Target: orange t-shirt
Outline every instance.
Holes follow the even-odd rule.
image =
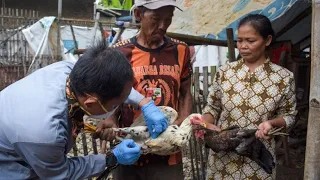
[[[157,106],[169,106],[177,110],[178,108],[178,102],[180,86],[181,82],[190,78],[192,72],[192,68],[190,60],[190,54],[189,47],[183,42],[171,38],[165,37],[163,45],[156,49],[147,49],[138,44],[135,37],[115,44],[114,47],[118,48],[129,60],[134,72],[134,88],[143,95],[153,100]],[[121,109],[121,115],[119,123],[121,127],[127,127],[131,125],[134,119],[141,115],[141,111],[136,109],[129,105],[124,105]],[[145,159],[143,163],[151,162],[154,158],[156,162],[160,159],[168,160],[168,164],[175,164],[182,161],[180,152],[176,156],[172,155],[171,157],[156,157],[156,155],[151,155],[143,156],[139,159]]]

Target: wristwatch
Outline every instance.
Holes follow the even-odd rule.
[[[110,172],[115,169],[118,165],[118,164],[117,160],[112,151],[108,151],[106,154],[106,169],[101,173],[97,179],[98,180],[106,179]]]
[[[106,167],[109,168],[116,167],[118,164],[117,160],[112,151],[107,151],[106,156]]]

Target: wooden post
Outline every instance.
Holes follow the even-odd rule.
[[[203,109],[207,104],[207,97],[209,93],[208,94],[209,90],[209,86],[208,83],[209,85],[208,75],[209,77],[208,72],[208,66],[204,66],[206,67],[203,67],[203,105],[202,103],[203,107],[202,105]]]
[[[69,22],[70,27],[73,39],[74,43],[74,49],[77,50],[78,50],[78,46],[75,35],[72,24],[73,23]],[[80,56],[78,53],[78,58],[80,58]]]
[[[93,135],[91,135],[92,145],[94,154],[98,154],[97,145],[96,139],[93,138]]]
[[[8,52],[7,50],[8,58],[8,62],[13,63],[11,62],[12,60],[12,55],[11,57],[12,53],[12,48],[11,44],[12,46],[12,40],[11,42],[10,38],[8,38],[7,42]],[[7,20],[9,20],[9,24],[8,29],[11,29],[12,27],[12,23],[11,25],[12,21],[11,14],[11,10],[12,9],[8,8],[8,15],[9,19]]]
[[[93,45],[95,42],[96,36],[96,32],[99,27],[100,13],[98,12],[97,11],[96,15],[94,27],[92,33],[91,45]]]
[[[194,155],[195,159],[194,158],[195,162],[193,165],[195,166],[196,173],[195,173],[197,178],[195,179],[199,179],[200,175],[199,162],[199,158],[198,153],[199,149],[198,151],[198,145],[194,135],[193,134],[191,138],[194,143],[192,144],[195,145],[190,147],[193,148],[194,148],[194,153],[195,151]]]
[[[102,23],[99,22],[99,28],[101,33],[102,41],[105,45],[107,43],[106,40],[103,27]]]
[[[97,10],[97,6],[95,2],[92,4],[94,4],[93,9],[93,19],[95,19],[96,14]]]
[[[61,18],[62,14],[62,0],[58,0],[58,18]]]
[[[193,179],[196,179],[195,175],[194,160],[193,155],[194,157],[193,153],[193,149],[192,151],[193,147],[193,144],[194,142],[192,138],[189,140],[190,148],[189,154],[190,152],[191,165],[192,175]]]
[[[57,28],[57,32],[58,30],[57,35],[57,57],[55,58],[58,58],[57,61],[60,61],[61,51],[61,46],[60,42],[61,38],[60,25],[60,21],[62,14],[62,0],[58,0],[58,13]]]
[[[73,146],[73,150],[74,156],[78,156],[78,150],[76,140],[75,141]]]
[[[201,110],[201,104],[199,95],[200,93],[200,81],[199,79],[200,75],[199,71],[199,67],[196,67],[195,70],[194,74],[195,80],[194,78],[195,95],[195,99],[194,104],[196,107],[196,112],[201,114],[202,113]]]
[[[312,38],[311,47],[311,68],[310,91],[309,113],[307,137],[306,154],[305,161],[304,180],[315,180],[320,179],[320,150],[319,152],[320,143],[320,93],[319,89],[320,85],[320,58],[319,60],[320,54],[320,0],[312,0],[312,30],[311,34]]]
[[[200,161],[200,167],[201,175],[199,171],[200,177],[197,177],[201,180],[205,180],[206,176],[205,178],[205,165],[204,154],[203,154],[205,146],[204,145],[201,141],[197,141],[195,138],[195,143],[198,143],[199,148],[198,153],[199,151]]]
[[[21,60],[20,57],[20,33],[19,28],[20,22],[18,18],[19,16],[19,10],[17,9],[15,9],[15,15],[17,19],[16,20],[16,39],[15,44],[16,50],[15,54],[16,62],[19,62]]]
[[[81,134],[82,142],[83,152],[84,156],[88,155],[88,148],[86,138],[86,134],[82,132]]]
[[[216,71],[216,67],[214,66],[209,67],[211,68],[210,76],[211,82],[211,86],[214,80],[214,78]]]
[[[235,54],[235,46],[233,33],[233,29],[231,28],[227,28],[226,30],[227,34],[227,38],[228,50],[229,58],[228,58],[230,62],[236,61]]]
[[[5,2],[6,1],[2,0],[2,7],[5,8],[6,4],[5,6]]]

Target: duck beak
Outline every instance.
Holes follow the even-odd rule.
[[[207,124],[205,123],[203,123],[199,124],[205,128],[207,128]]]
[[[191,120],[191,124],[194,125],[198,125],[202,126],[206,128],[207,126],[205,122],[203,122],[203,121],[200,117],[196,116],[194,116]]]

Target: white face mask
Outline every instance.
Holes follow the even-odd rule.
[[[91,115],[87,116],[90,118],[97,119],[106,119],[112,116],[118,107],[117,105],[117,107],[112,110],[112,111],[104,113],[106,114],[96,115]]]

